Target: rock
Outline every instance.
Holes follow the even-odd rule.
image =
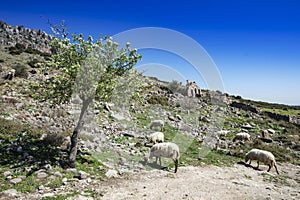
[[[62,178],[60,177],[64,176],[60,173],[62,172],[57,171],[54,173],[54,176]]]
[[[18,193],[16,189],[7,189],[9,190],[2,191],[0,194],[2,194],[5,196],[12,197],[18,196]],[[1,198],[2,195],[0,195]]]
[[[70,198],[67,199],[70,200],[93,200],[94,198],[93,197],[89,197],[81,195],[77,195],[77,196]]]
[[[174,118],[176,117],[170,116],[168,116],[168,119],[171,121],[178,121]]]
[[[126,159],[122,157],[119,158],[119,163],[120,165],[124,165],[126,163]]]
[[[275,130],[271,129],[267,129],[267,131],[271,134],[275,134]]]
[[[133,133],[130,133],[126,132],[121,134],[124,136],[131,137],[135,138],[137,136]]]
[[[110,179],[111,178],[117,178],[119,176],[117,171],[115,170],[110,170],[112,169],[108,170],[105,174],[106,177]]]
[[[43,198],[50,197],[54,197],[55,195],[55,193],[46,193],[42,195]]]
[[[67,114],[72,115],[78,115],[82,112],[79,110],[71,110],[67,112]]]
[[[75,168],[69,168],[65,170],[67,173],[76,173],[77,171],[77,169]]]
[[[179,120],[180,120],[181,122],[182,118],[181,116],[177,114],[175,117]]]
[[[12,173],[10,171],[6,171],[2,173],[4,174],[3,175],[6,177],[10,176]]]
[[[43,170],[44,168],[47,172],[51,172],[52,170],[52,166],[49,164],[45,164],[47,165],[43,166]]]
[[[266,139],[271,139],[269,131],[265,130],[263,130],[262,133],[262,137]]]
[[[240,128],[247,129],[252,129],[253,127],[249,124],[245,124],[247,125],[244,125]]]
[[[38,190],[45,190],[45,186],[44,185],[40,185],[38,188]]]
[[[83,171],[78,171],[78,172],[75,176],[75,178],[77,178],[81,180],[86,179],[88,178],[89,174]]]
[[[50,53],[51,52],[51,48],[50,44],[52,40],[53,37],[40,30],[38,30],[26,28],[22,26],[13,26],[8,24],[4,22],[0,22],[0,45],[5,46],[16,47],[17,45],[17,50],[25,51],[27,47],[31,47],[32,49],[36,49],[42,52]],[[13,52],[18,53],[16,50]]]
[[[112,113],[111,116],[117,120],[120,121],[127,119],[122,115],[118,113]]]
[[[11,179],[9,182],[12,184],[16,184],[22,182],[22,179],[18,177],[18,178]]]
[[[260,138],[260,140],[266,143],[272,143],[274,141],[272,139],[266,138]]]
[[[37,175],[38,180],[39,179],[43,179],[49,176],[48,175],[48,174],[44,172],[38,172]]]

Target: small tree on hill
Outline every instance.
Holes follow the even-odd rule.
[[[84,119],[87,109],[94,99],[101,100],[109,100],[118,81],[118,77],[129,71],[132,71],[134,66],[141,57],[135,49],[131,49],[128,42],[125,48],[120,48],[116,42],[113,42],[111,37],[105,37],[95,41],[90,36],[86,41],[82,35],[77,35],[73,34],[71,40],[67,38],[66,29],[58,29],[56,26],[55,30],[59,37],[54,38],[52,44],[55,53],[51,56],[50,60],[46,62],[47,71],[51,71],[52,77],[43,83],[34,84],[35,94],[40,100],[49,101],[54,105],[68,103],[74,95],[80,98],[82,103],[80,115],[71,137],[71,145],[68,163],[70,167],[75,167],[77,151],[77,137],[84,124]]]

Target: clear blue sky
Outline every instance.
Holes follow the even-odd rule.
[[[182,33],[196,40],[208,53],[216,65],[223,80],[225,92],[251,99],[288,104],[300,105],[300,2],[296,0],[241,0],[171,1],[141,1],[82,1],[78,2],[70,1],[29,1],[7,1],[1,2],[0,11],[0,20],[13,25],[23,25],[27,27],[49,31],[47,19],[57,24],[64,19],[71,32],[81,33],[96,37],[101,33],[105,35],[113,35],[130,29],[142,27],[159,27],[171,29]],[[172,67],[187,78],[196,79],[200,86],[205,88],[202,81],[193,76],[189,66],[182,69],[178,69],[187,63],[166,53],[148,50],[141,50],[145,54],[142,64],[157,63]]]

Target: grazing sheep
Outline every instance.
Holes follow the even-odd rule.
[[[152,133],[149,137],[150,139],[150,143],[151,142],[155,143],[153,144],[160,143],[164,142],[164,134],[161,132],[156,132]]]
[[[250,141],[250,135],[248,133],[244,132],[239,132],[241,133],[237,133],[235,137],[233,138],[233,142],[235,142],[237,140],[245,141],[246,140]]]
[[[166,143],[158,143],[152,146],[148,155],[145,156],[145,163],[147,164],[150,158],[155,157],[156,157],[156,164],[158,159],[159,159],[161,166],[161,157],[170,158],[174,161],[175,167],[175,174],[177,171],[180,154],[179,151],[179,147],[174,143],[168,142]]]
[[[164,125],[164,121],[162,120],[155,120],[153,121],[152,121],[150,125],[150,129],[158,127],[160,128],[160,131],[163,131]]]
[[[231,131],[225,130],[219,130],[221,131],[217,131],[217,134],[220,136],[227,136],[227,134]]]
[[[263,162],[265,164],[269,166],[268,171],[267,169],[268,173],[273,166],[274,166],[276,170],[277,174],[279,174],[276,164],[275,158],[273,154],[271,152],[263,150],[257,149],[252,149],[247,153],[245,157],[245,161],[246,163],[250,160],[249,164],[251,164],[252,159],[253,160],[257,160],[257,170],[259,167],[259,162]]]

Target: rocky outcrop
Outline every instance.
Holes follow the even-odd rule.
[[[16,46],[16,44],[21,44],[25,46],[25,48],[29,48],[36,49],[42,52],[50,53],[51,52],[50,43],[52,39],[52,37],[41,30],[37,30],[26,28],[22,25],[18,26],[13,26],[1,21],[0,22],[0,45],[9,47]]]
[[[269,117],[278,121],[282,120],[288,122],[289,122],[289,116],[286,115],[282,115],[280,114],[267,111],[265,111],[264,114],[265,114]]]
[[[230,106],[233,107],[238,108],[245,111],[249,111],[257,114],[260,113],[259,109],[256,107],[252,105],[241,102],[235,101],[231,103]]]
[[[299,125],[300,125],[300,116],[298,115],[293,115],[289,116],[289,122],[292,123]]]

